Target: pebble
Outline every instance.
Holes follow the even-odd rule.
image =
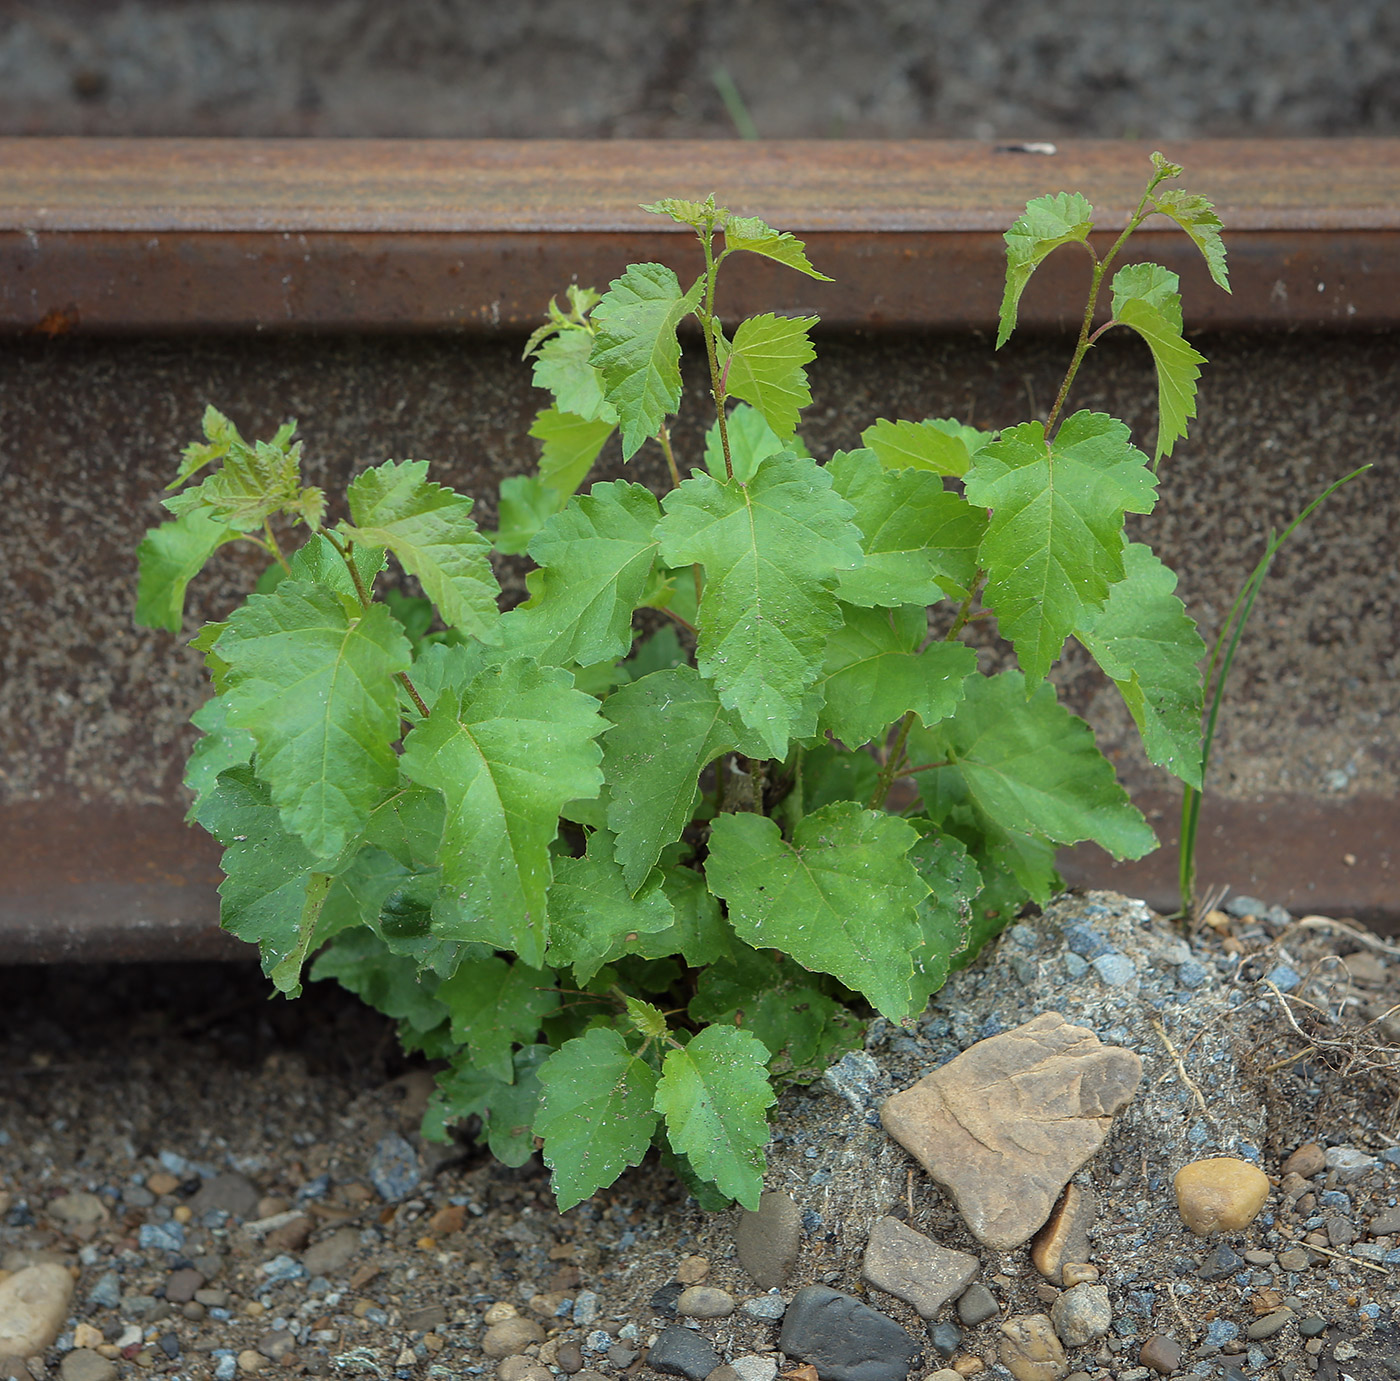
[[[522,1352],[530,1344],[544,1341],[546,1331],[534,1320],[518,1317],[506,1319],[487,1328],[480,1345],[483,1352],[489,1357],[498,1359]]]
[[[205,1279],[203,1275],[192,1267],[183,1267],[172,1271],[166,1280],[164,1288],[164,1298],[171,1303],[186,1303],[194,1300],[196,1291],[204,1285]]]
[[[94,1225],[104,1221],[110,1216],[107,1207],[97,1195],[86,1192],[76,1192],[56,1197],[48,1203],[47,1210],[50,1215],[72,1225]]]
[[[309,1276],[329,1276],[343,1268],[358,1251],[361,1244],[358,1230],[350,1227],[342,1227],[328,1237],[310,1246],[302,1255],[302,1263]]]
[[[913,1306],[923,1319],[932,1320],[947,1302],[960,1294],[978,1273],[981,1264],[978,1257],[944,1248],[892,1216],[885,1216],[876,1222],[870,1234],[863,1261],[862,1274],[866,1282]]]
[[[568,1340],[558,1346],[555,1356],[556,1363],[562,1371],[571,1375],[583,1370],[583,1357],[581,1348],[576,1340]]]
[[[757,1211],[743,1210],[735,1231],[735,1243],[739,1261],[763,1291],[784,1286],[796,1261],[802,1233],[801,1213],[791,1197],[781,1190],[762,1193]]]
[[[185,1234],[183,1226],[172,1221],[157,1223],[143,1223],[139,1229],[138,1236],[138,1246],[145,1251],[156,1250],[175,1255],[182,1254],[185,1246]]]
[[[999,1307],[995,1297],[985,1285],[978,1282],[969,1286],[958,1299],[956,1307],[959,1319],[965,1326],[974,1327],[996,1316],[999,1311]]]
[[[726,1318],[735,1311],[736,1302],[733,1296],[722,1289],[701,1285],[692,1285],[680,1294],[676,1305],[677,1313],[681,1316],[700,1319]]]
[[[232,1217],[244,1219],[254,1215],[259,1199],[258,1190],[247,1177],[237,1172],[230,1171],[219,1174],[204,1182],[189,1201],[189,1206],[196,1217],[210,1211],[227,1212]]]
[[[1045,1223],[1068,1179],[1103,1145],[1114,1115],[1133,1097],[1141,1078],[1142,1062],[1133,1051],[1102,1044],[1090,1029],[1069,1024],[1061,1014],[1049,1011],[1014,1029],[980,1041],[885,1103],[880,1113],[884,1127],[952,1197],[973,1237],[996,1250],[1008,1250],[1024,1243]]]
[[[44,1351],[58,1336],[67,1314],[74,1287],[73,1280],[66,1268],[54,1262],[43,1262],[22,1268],[0,1283],[0,1356],[28,1357]]]
[[[744,1313],[753,1318],[771,1321],[782,1319],[786,1309],[786,1303],[779,1295],[770,1293],[745,1301],[741,1307]]]
[[[735,1358],[729,1365],[740,1381],[774,1381],[778,1368],[776,1361],[770,1357],[749,1354]]]
[[[1080,1347],[1107,1334],[1112,1324],[1113,1314],[1107,1286],[1099,1284],[1080,1284],[1066,1291],[1054,1302],[1051,1311],[1051,1319],[1058,1337],[1068,1347]]]
[[[1386,1210],[1370,1220],[1369,1227],[1369,1234],[1374,1237],[1400,1234],[1400,1207],[1394,1207]]]
[[[648,1365],[653,1370],[686,1377],[688,1381],[703,1381],[721,1365],[721,1358],[710,1343],[693,1330],[677,1325],[671,1325],[661,1332],[649,1350]]]
[[[950,1367],[944,1367],[927,1375],[923,1381],[963,1381],[962,1374]]]
[[[106,1271],[95,1283],[87,1296],[87,1303],[100,1308],[117,1308],[121,1299],[121,1288],[119,1278],[115,1271]]]
[[[373,1187],[386,1202],[397,1202],[408,1197],[419,1183],[422,1175],[422,1164],[412,1146],[401,1136],[391,1132],[377,1143],[367,1165],[367,1173]]]
[[[495,1370],[499,1381],[553,1381],[553,1374],[547,1366],[537,1360],[522,1355],[512,1355],[502,1359]]]
[[[1230,1157],[1215,1157],[1189,1163],[1176,1172],[1174,1184],[1180,1214],[1190,1231],[1202,1237],[1221,1231],[1238,1231],[1249,1225],[1263,1208],[1270,1191],[1269,1180],[1262,1170],[1246,1161]]]
[[[1362,1178],[1374,1168],[1377,1163],[1374,1157],[1354,1147],[1349,1146],[1329,1147],[1325,1153],[1326,1168],[1335,1175],[1337,1183],[1342,1184],[1352,1183]]]
[[[578,1326],[585,1327],[593,1323],[598,1318],[601,1311],[599,1296],[592,1290],[582,1290],[575,1297],[571,1313],[573,1323]],[[676,1304],[676,1312],[679,1312],[679,1295]]]
[[[265,1368],[268,1364],[268,1360],[255,1350],[250,1348],[240,1351],[237,1356],[237,1369],[246,1374],[255,1374]]]
[[[707,1276],[710,1270],[710,1262],[706,1257],[698,1255],[688,1255],[680,1261],[674,1277],[684,1285],[693,1285],[701,1283]]]
[[[935,1349],[944,1357],[951,1357],[961,1345],[963,1337],[962,1330],[950,1322],[943,1322],[930,1329],[930,1339]]]
[[[111,1360],[88,1348],[76,1348],[64,1356],[59,1366],[61,1381],[114,1381],[118,1374],[118,1368]]]
[[[1173,1338],[1167,1335],[1156,1334],[1146,1339],[1143,1343],[1139,1353],[1139,1363],[1163,1375],[1167,1375],[1175,1371],[1180,1367],[1182,1355],[1181,1345]]]
[[[1305,1179],[1309,1179],[1323,1171],[1327,1166],[1325,1151],[1320,1145],[1314,1142],[1309,1142],[1298,1147],[1283,1163],[1279,1174],[1284,1176],[1295,1174]]]
[[[1316,1315],[1310,1315],[1301,1321],[1298,1328],[1299,1333],[1305,1338],[1310,1339],[1319,1337],[1326,1331],[1327,1325],[1324,1319]]]
[[[1031,1250],[1031,1260],[1041,1275],[1057,1286],[1063,1283],[1064,1264],[1088,1262],[1090,1254],[1088,1232],[1097,1215],[1097,1199],[1091,1187],[1067,1184],[1048,1220],[1034,1238]]]
[[[1049,1317],[1043,1314],[1022,1314],[1006,1319],[1000,1326],[1003,1336],[999,1349],[1000,1361],[1017,1381],[1063,1381],[1069,1370],[1064,1349]]]
[[[1282,1307],[1256,1320],[1246,1327],[1246,1337],[1253,1341],[1267,1339],[1277,1333],[1292,1319],[1297,1316],[1291,1308]]]
[[[167,1170],[162,1170],[152,1173],[146,1180],[146,1186],[153,1194],[160,1196],[172,1194],[178,1189],[181,1180]]]
[[[1225,1243],[1220,1243],[1205,1257],[1196,1273],[1199,1278],[1206,1281],[1219,1281],[1234,1275],[1245,1264],[1243,1258]]]
[[[1100,1273],[1097,1267],[1091,1263],[1083,1262],[1066,1262],[1061,1271],[1062,1285],[1066,1288],[1071,1288],[1076,1285],[1085,1283],[1092,1284],[1097,1283],[1100,1278]]]
[[[1286,1250],[1279,1255],[1279,1265],[1289,1271],[1300,1271],[1308,1268],[1312,1258],[1305,1248],[1295,1247]]]
[[[813,1364],[823,1381],[904,1381],[920,1347],[898,1323],[854,1298],[822,1285],[810,1285],[798,1291],[787,1309],[779,1340],[779,1349],[788,1356]]]
[[[1124,986],[1131,982],[1136,976],[1136,967],[1126,955],[1116,952],[1102,955],[1091,962],[1101,980],[1107,985],[1115,987]]]

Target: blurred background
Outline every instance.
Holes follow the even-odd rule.
[[[721,137],[754,132],[768,138],[1319,136],[1393,134],[1400,130],[1400,5],[1393,0],[1297,0],[1228,4],[1210,0],[741,0],[513,0],[512,4],[462,0],[52,0],[18,3],[0,3],[0,134],[645,138]]]

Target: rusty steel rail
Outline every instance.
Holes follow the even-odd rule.
[[[1048,191],[1080,189],[1095,202],[1107,231],[1122,226],[1147,180],[1149,143],[1074,141],[1046,147],[922,141],[401,141],[0,138],[0,330],[11,332],[158,333],[229,331],[521,331],[536,323],[547,300],[574,279],[602,286],[633,260],[700,261],[686,231],[640,212],[636,204],[666,194],[706,194],[807,238],[813,260],[837,281],[819,284],[761,260],[734,264],[726,279],[726,311],[816,312],[831,329],[983,330],[994,325],[1004,253],[1002,233],[1028,198]],[[1400,302],[1400,140],[1168,141],[1163,151],[1188,167],[1187,185],[1213,198],[1226,225],[1234,293],[1211,292],[1199,257],[1179,233],[1145,230],[1135,248],[1181,274],[1193,329],[1376,329],[1395,325]],[[1051,259],[1026,292],[1020,319],[1030,329],[1077,325],[1085,266],[1070,254]]]
[[[700,261],[685,231],[639,212],[636,203],[666,194],[706,194],[800,234],[832,284],[814,282],[762,260],[732,263],[724,310],[735,317],[760,309],[819,314],[829,330],[986,330],[995,326],[1007,226],[1030,196],[1069,188],[1086,193],[1109,231],[1123,223],[1146,180],[1150,144],[1069,142],[1047,156],[972,142],[578,142],[101,140],[0,138],[0,330],[9,334],[186,335],[232,332],[523,332],[538,322],[544,304],[572,280],[603,286],[633,260]],[[1166,142],[1163,152],[1188,166],[1187,186],[1213,198],[1225,223],[1234,295],[1214,291],[1194,250],[1177,231],[1145,233],[1137,251],[1181,273],[1193,330],[1333,331],[1393,329],[1400,321],[1400,140]],[[181,828],[182,806],[130,806],[56,798],[0,804],[0,962],[238,956],[252,953],[217,930],[218,846]],[[1208,795],[1202,823],[1203,867],[1247,856],[1266,898],[1303,911],[1321,893],[1352,914],[1395,927],[1400,808],[1395,801],[1218,801]],[[1077,326],[1085,276],[1081,257],[1062,255],[1037,274],[1022,301],[1021,324],[1042,330]],[[1173,905],[1170,851],[1120,871],[1081,848],[1065,864],[1071,880],[1135,889],[1160,905]]]

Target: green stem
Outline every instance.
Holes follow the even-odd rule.
[[[915,718],[914,711],[908,711],[902,719],[893,744],[882,766],[869,806],[872,811],[882,809],[898,771]]]
[[[1101,285],[1109,269],[1122,247],[1146,217],[1148,205],[1153,191],[1165,178],[1165,174],[1157,174],[1149,185],[1129,221],[1102,260],[1098,259],[1091,246],[1084,242],[1084,247],[1094,261],[1094,267],[1090,290],[1075,351],[1045,424],[1046,436],[1050,434],[1068,395],[1071,386],[1087,351],[1106,327],[1091,334],[1092,322]]]
[[[270,519],[265,519],[263,526],[267,550],[272,554],[285,573],[290,575],[290,566],[279,545],[270,524]]]
[[[679,487],[682,482],[674,456],[669,429],[663,425],[658,434],[657,439],[663,450],[672,480],[673,487]],[[703,577],[700,565],[696,562],[692,567],[697,605],[698,606],[703,596]],[[679,622],[692,631],[697,631],[688,622],[677,615],[671,615]]]
[[[714,301],[717,276],[717,266],[714,256],[711,232],[701,234],[706,266],[706,287],[704,303],[699,317],[705,339],[712,386],[712,397],[715,403],[718,427],[728,480],[733,480],[734,476],[725,409],[726,396],[723,378],[718,361],[714,312]]]

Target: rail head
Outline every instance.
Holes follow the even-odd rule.
[[[1006,228],[1028,199],[1044,192],[1079,189],[1094,201],[1106,232],[1121,226],[1141,193],[1152,145],[1135,141],[1078,141],[1047,145],[1003,145],[966,141],[620,141],[248,140],[0,138],[0,331],[56,334],[239,331],[521,331],[535,324],[547,299],[575,279],[604,284],[629,262],[660,256],[683,266],[694,252],[685,232],[642,212],[637,204],[663,194],[715,192],[719,200],[802,235],[835,284],[792,283],[777,265],[748,265],[727,284],[734,314],[762,308],[817,313],[829,329],[967,330],[994,325]],[[1186,184],[1217,203],[1232,253],[1234,294],[1218,294],[1179,235],[1147,227],[1142,249],[1181,273],[1195,329],[1382,329],[1394,325],[1400,299],[1400,139],[1168,142],[1163,151],[1187,167]],[[1057,329],[1074,323],[1083,265],[1051,261],[1027,293],[1021,319],[1030,329]]]

